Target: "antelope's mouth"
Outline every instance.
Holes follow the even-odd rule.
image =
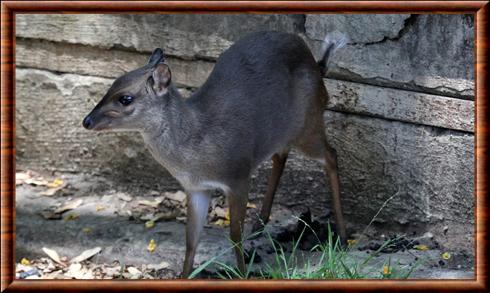
[[[117,118],[122,116],[123,114],[120,112],[112,110],[110,110],[106,112],[105,111],[104,116],[106,116],[112,118]]]
[[[106,123],[99,123],[92,128],[91,130],[95,131],[99,131],[111,129],[110,128],[111,123],[109,122]]]

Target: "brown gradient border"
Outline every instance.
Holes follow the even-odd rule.
[[[489,16],[488,1],[413,1],[409,2],[395,1],[312,1],[305,2],[281,1],[168,1],[164,2],[152,1],[131,2],[127,1],[112,2],[108,1],[51,1],[47,2],[23,1],[2,1],[1,6],[1,204],[0,212],[1,236],[1,291],[11,292],[32,291],[36,292],[57,291],[140,291],[181,291],[185,290],[210,291],[243,291],[247,290],[260,291],[292,290],[309,291],[339,290],[346,291],[415,291],[427,290],[434,291],[489,291],[487,262],[488,256],[487,246],[488,228],[488,190],[485,170],[488,170],[488,139],[489,127],[487,123],[488,109],[488,85],[490,84],[488,72],[489,30]],[[475,37],[476,58],[475,62],[476,98],[475,170],[476,226],[476,280],[336,280],[332,281],[312,280],[289,280],[277,281],[265,280],[249,281],[213,280],[209,281],[201,280],[120,281],[108,280],[87,281],[75,280],[14,280],[15,214],[15,78],[15,50],[14,21],[16,13],[130,13],[292,13],[297,12],[312,13],[467,13],[475,15]]]

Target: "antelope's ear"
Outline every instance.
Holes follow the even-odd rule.
[[[148,64],[153,66],[157,65],[157,64],[165,61],[164,58],[163,50],[160,48],[156,48],[153,52],[149,59]]]
[[[170,86],[171,80],[171,72],[169,68],[166,64],[162,63],[158,63],[152,73],[153,85],[153,89],[155,92],[157,96],[161,96],[167,93],[168,87]]]

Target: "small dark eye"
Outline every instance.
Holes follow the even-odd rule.
[[[126,106],[132,103],[134,99],[132,96],[126,95],[124,95],[119,98],[119,102],[123,105]]]

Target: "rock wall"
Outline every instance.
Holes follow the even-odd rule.
[[[149,182],[160,189],[176,189],[180,186],[150,157],[138,135],[133,133],[94,133],[85,131],[81,126],[81,120],[103,95],[115,77],[144,64],[155,47],[162,47],[166,53],[175,81],[184,93],[190,93],[205,81],[220,53],[247,33],[260,30],[275,30],[291,32],[302,36],[317,55],[325,33],[337,29],[350,37],[350,43],[333,57],[324,82],[331,96],[325,110],[326,134],[338,151],[343,200],[350,231],[361,231],[383,206],[373,225],[380,231],[431,232],[439,243],[448,249],[462,249],[473,255],[474,219],[474,25],[472,15],[320,15],[80,15],[16,15],[16,106],[17,164],[35,169],[77,172],[96,172],[116,181]],[[298,209],[308,206],[317,214],[322,214],[329,205],[329,196],[319,164],[293,153],[288,164],[275,202]],[[254,176],[253,196],[262,196],[270,163],[265,163]]]

